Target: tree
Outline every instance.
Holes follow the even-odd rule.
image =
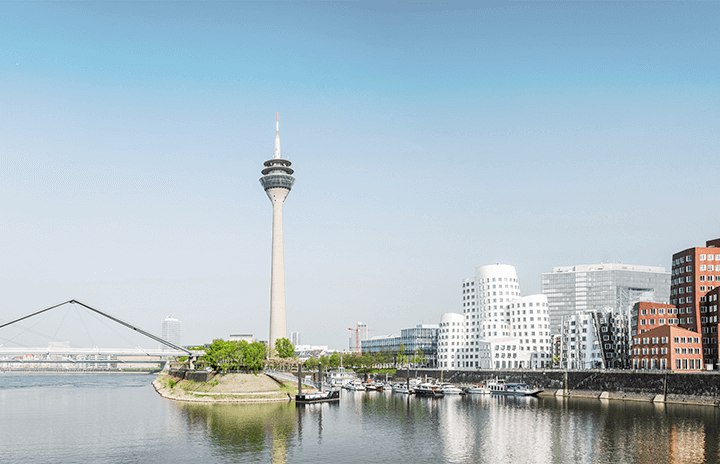
[[[243,364],[245,368],[254,370],[253,371],[257,374],[259,370],[262,370],[265,364],[265,346],[258,342],[254,342],[246,345],[243,351]]]
[[[206,364],[215,371],[227,370],[229,366],[227,366],[230,353],[229,354],[230,348],[228,343],[221,339],[215,339],[205,350],[205,355],[199,359],[204,364]]]
[[[426,362],[426,358],[424,354],[420,348],[417,348],[412,358],[412,362],[416,364],[423,364]]]
[[[305,361],[304,366],[307,369],[314,369],[317,367],[318,363],[317,359],[310,357]]]
[[[339,367],[341,359],[339,354],[336,350],[336,352],[333,352],[328,361],[330,367],[335,368]]]
[[[276,340],[275,346],[275,350],[280,358],[290,358],[294,357],[295,353],[295,349],[291,342],[286,338],[280,338]]]
[[[401,365],[401,366],[406,363],[408,362],[408,358],[405,354],[405,348],[404,344],[400,344],[397,356],[397,363]]]

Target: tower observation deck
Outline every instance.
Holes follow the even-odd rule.
[[[261,172],[262,176],[259,180],[273,206],[272,255],[271,286],[270,317],[270,327],[269,342],[272,350],[277,339],[287,337],[287,333],[285,309],[284,260],[283,230],[282,223],[282,207],[285,200],[295,182],[294,171],[289,160],[282,158],[280,150],[279,127],[278,116],[276,113],[276,132],[274,157],[264,162],[264,167]]]

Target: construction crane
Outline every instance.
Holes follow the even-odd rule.
[[[360,337],[360,333],[362,332],[373,331],[378,331],[375,329],[371,329],[367,328],[364,324],[360,323],[356,323],[356,328],[348,328],[348,330],[353,331],[355,331],[356,343],[356,351],[357,353],[361,353]],[[360,326],[362,325],[363,327]]]

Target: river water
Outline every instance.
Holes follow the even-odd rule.
[[[556,398],[507,398],[488,396],[450,396],[436,400],[385,393],[342,392],[340,404],[317,404],[296,407],[294,403],[209,405],[179,403],[161,398],[150,384],[155,376],[114,374],[22,375],[0,373],[0,463],[204,463],[411,463],[695,463],[720,461],[720,411],[713,407]]]

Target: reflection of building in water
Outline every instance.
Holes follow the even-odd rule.
[[[446,396],[443,401],[449,403],[449,407],[444,408],[444,412],[438,415],[439,423],[438,436],[446,462],[465,462],[468,456],[476,455],[472,449],[476,436],[482,436],[487,412],[487,408],[478,408],[477,413],[483,417],[478,420],[475,415],[463,414],[468,411],[454,403],[461,402],[465,399],[458,395]]]
[[[686,422],[673,424],[670,429],[669,438],[670,448],[669,446],[670,455],[673,459],[667,461],[680,464],[688,464],[704,462],[711,462],[718,458],[718,456],[709,457],[705,455],[705,429],[698,423],[687,421]]]
[[[534,463],[553,462],[555,444],[547,436],[554,429],[559,428],[552,415],[542,413],[535,398],[505,397],[479,395],[477,399],[473,397],[473,401],[479,401],[478,408],[473,408],[473,415],[481,416],[468,419],[476,425],[477,433],[473,440],[479,448],[471,455],[482,456],[482,462]],[[573,436],[571,431],[566,429],[564,433]],[[481,428],[477,430],[478,424],[482,424]],[[575,435],[574,440],[581,439]],[[546,431],[538,434],[537,431]]]

